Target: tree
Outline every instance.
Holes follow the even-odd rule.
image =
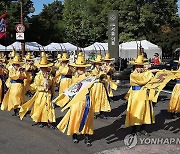
[[[52,42],[64,42],[65,34],[64,30],[63,15],[63,4],[59,1],[54,1],[52,4],[44,5],[42,12],[39,15],[33,16],[30,18],[29,17],[29,22],[32,23],[29,28],[27,32],[28,34],[27,40],[30,41],[36,41],[41,44],[46,45]]]

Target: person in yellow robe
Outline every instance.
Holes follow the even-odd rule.
[[[131,61],[131,64],[135,65],[135,69],[134,72],[132,72],[130,76],[130,80],[131,90],[129,91],[128,102],[127,110],[126,115],[125,126],[130,127],[128,126],[133,126],[132,133],[132,134],[135,133],[138,135],[142,135],[140,134],[146,135],[150,135],[146,132],[145,128],[146,123],[147,124],[151,124],[155,122],[154,114],[153,109],[152,102],[148,100],[148,98],[147,91],[142,87],[147,83],[153,78],[153,74],[152,71],[146,70],[145,72],[144,65],[146,64],[144,61],[144,57],[141,55],[139,55],[135,61]]]
[[[104,63],[105,63],[102,67],[103,70],[106,75],[107,73],[107,78],[106,85],[107,91],[109,95],[109,97],[113,97],[113,94],[112,89],[115,90],[117,90],[117,83],[112,81],[111,78],[112,75],[115,71],[115,69],[111,63],[114,59],[112,58],[110,58],[110,54],[108,53],[107,53],[104,58]]]
[[[67,131],[67,135],[72,135],[73,141],[74,143],[78,143],[78,135],[80,134],[84,134],[84,141],[87,146],[91,146],[92,145],[90,141],[90,135],[93,135],[93,130],[94,110],[94,105],[95,101],[108,101],[108,99],[104,85],[101,83],[102,86],[98,86],[101,88],[101,91],[98,91],[97,86],[96,87],[94,83],[90,88],[88,88],[89,93],[88,94],[82,90],[81,96],[79,97],[73,97],[67,105],[63,108],[67,108],[66,106],[69,106],[69,109],[66,114],[58,125],[57,127],[61,132],[65,132],[66,128],[68,127]],[[79,54],[75,63],[71,64],[70,65],[76,68],[76,74],[72,79],[73,84],[74,84],[88,77],[88,76],[85,71],[85,67],[90,67],[90,64],[86,64],[84,56],[81,54]],[[103,94],[99,95],[101,92],[103,92]],[[78,98],[78,100],[74,99]]]
[[[20,66],[23,64],[20,57],[17,53],[11,62],[13,67],[14,68],[9,71],[10,84],[11,83],[9,88],[7,92],[4,97],[1,107],[1,110],[5,110],[12,111],[10,110],[14,109],[14,113],[13,116],[17,116],[19,111],[20,106],[25,102],[25,93],[24,86],[23,82],[26,77],[26,73],[23,67]]]
[[[179,65],[179,69],[176,71],[172,71],[176,73],[175,75],[176,77],[177,82],[176,83],[175,88],[174,86],[173,90],[170,101],[168,109],[168,113],[169,111],[174,119],[176,117],[176,113],[180,113],[180,67]],[[180,59],[179,57],[179,61],[177,61],[179,64],[180,65]]]
[[[69,58],[67,53],[63,53],[61,60],[61,65],[57,71],[56,73],[55,80],[58,78],[60,78],[59,81],[59,95],[63,93],[66,89],[68,89],[71,84],[72,80],[71,82],[72,78],[72,70],[68,63],[69,62]]]
[[[36,68],[34,65],[33,59],[34,60],[30,52],[29,51],[25,57],[25,64],[23,65],[23,69],[24,67],[27,73],[27,77],[28,78],[24,79],[24,83],[25,91],[26,92],[30,95],[30,90],[29,92],[30,88],[30,85],[33,79]]]
[[[95,98],[99,98],[93,101],[96,103],[93,103],[94,107],[94,112],[99,112],[100,114],[95,116],[96,119],[98,117],[102,119],[107,119],[107,118],[104,114],[104,112],[108,112],[111,111],[111,107],[110,106],[109,101],[103,101],[104,97],[103,95],[106,93],[107,93],[106,86],[107,75],[106,75],[102,69],[102,66],[103,60],[101,55],[96,55],[98,56],[94,59],[96,60],[91,60],[94,64],[95,66],[91,73],[94,76],[98,78],[103,78],[101,77],[104,76],[103,79],[101,79],[101,82],[97,83],[99,82],[94,83],[94,85],[92,89],[93,90],[91,91],[96,90],[96,92],[94,91],[93,93],[99,97],[92,97]],[[103,92],[102,90],[106,90],[106,91]],[[102,87],[103,85],[104,87],[104,88]],[[107,104],[104,104],[105,103]]]
[[[57,68],[58,70],[61,65],[61,55],[62,54],[58,53],[57,58],[57,60],[55,64],[54,63],[54,67],[56,70]]]
[[[5,58],[4,57],[0,57],[0,106],[4,97],[4,95],[7,90],[7,89],[5,82],[7,73],[8,75],[8,70],[6,69]]]
[[[14,67],[13,67],[11,62],[16,54],[16,52],[14,48],[11,53],[10,51],[9,57],[8,64],[7,62],[6,68],[8,71],[9,73],[9,71],[14,69]],[[9,89],[11,83],[10,82],[11,79],[8,77],[6,81],[6,85]]]
[[[54,129],[55,127],[51,124],[56,121],[55,116],[55,112],[54,107],[52,103],[52,101],[54,93],[54,84],[53,77],[49,71],[50,71],[49,67],[50,67],[54,64],[47,61],[47,57],[44,56],[43,58],[42,56],[40,62],[36,63],[36,65],[39,69],[40,67],[40,71],[35,77],[33,84],[31,84],[31,89],[36,91],[36,92],[33,97],[29,101],[22,105],[19,113],[21,121],[27,112],[31,107],[33,105],[30,115],[34,122],[35,122],[40,125],[39,126],[39,127],[43,127],[46,125],[50,128]]]

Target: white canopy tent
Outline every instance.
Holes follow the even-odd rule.
[[[68,43],[51,43],[43,48],[45,49],[43,50],[48,51],[74,51],[78,49],[78,47],[72,44],[67,42]]]
[[[140,45],[143,49],[144,47],[144,52],[146,52],[148,58],[153,58],[154,53],[159,53],[160,57],[162,57],[162,52],[161,48],[154,44],[146,40],[141,40],[143,41],[134,41],[123,43],[119,45],[119,56],[122,58],[136,58],[137,56],[137,47],[139,51],[139,49]]]
[[[95,42],[95,43],[83,49],[85,51],[85,55],[87,59],[89,56],[90,55],[94,53],[100,53],[101,51],[101,54],[103,57],[108,50],[108,43],[103,43]]]
[[[25,50],[28,51],[36,51],[43,50],[43,47],[39,44],[36,42],[25,42]],[[14,42],[14,43],[8,46],[7,46],[6,50],[8,51],[12,51],[13,49],[13,48],[17,51],[21,51],[21,42]]]
[[[6,51],[6,47],[0,44],[0,51]]]
[[[149,58],[153,58],[154,53],[159,53],[160,57],[162,57],[162,52],[161,48],[154,44],[146,40],[141,40],[143,41],[134,41],[123,43],[119,45],[119,57],[124,58],[136,58],[137,56],[137,46],[139,50],[140,45],[141,43],[141,46],[147,54],[148,59]],[[90,57],[88,56],[90,55],[97,52],[98,53],[100,53],[101,50],[101,53],[104,57],[104,53],[108,52],[108,43],[103,43],[95,42],[95,43],[85,48],[84,49],[86,57]]]

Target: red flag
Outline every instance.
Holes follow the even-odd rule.
[[[0,39],[6,36],[6,21],[7,13],[5,13],[1,15],[0,18]]]

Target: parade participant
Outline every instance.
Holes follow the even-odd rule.
[[[179,66],[179,69],[177,71],[173,71],[175,74],[177,82],[176,83],[175,88],[174,86],[170,101],[168,109],[168,113],[169,111],[174,119],[176,117],[175,114],[180,112],[180,70],[180,66]],[[180,65],[180,58],[179,57],[179,61],[175,61],[179,63],[179,65]]]
[[[34,61],[33,57],[32,57],[30,52],[28,52],[25,57],[25,64],[23,65],[23,69],[24,67],[27,73],[27,77],[28,78],[24,79],[24,82],[25,92],[29,92],[30,85],[33,79],[35,72],[34,72],[36,69],[35,65],[34,67],[34,62],[32,61]]]
[[[103,84],[101,82],[101,90],[96,88],[98,87],[93,85],[87,88],[88,94],[83,92],[86,90],[84,90],[80,91],[79,97],[77,96],[70,98],[70,102],[64,107],[64,109],[69,108],[68,112],[66,114],[57,127],[61,132],[65,132],[65,131],[68,126],[67,135],[72,135],[73,141],[74,143],[78,143],[78,135],[80,134],[84,134],[85,139],[84,141],[87,146],[91,146],[90,138],[90,135],[93,135],[93,129],[94,109],[94,105],[95,101],[108,101],[108,98]],[[90,67],[91,65],[85,63],[85,58],[81,55],[83,54],[79,54],[75,63],[71,64],[70,65],[76,68],[76,74],[72,79],[73,85],[76,85],[77,82],[80,86],[83,83],[79,83],[79,82],[88,77],[88,76],[85,71],[86,67]]]
[[[12,111],[10,110],[14,109],[14,113],[13,116],[17,116],[19,111],[20,106],[25,102],[25,93],[23,81],[26,77],[26,73],[23,67],[21,67],[22,64],[20,56],[17,54],[10,62],[12,63],[13,69],[12,68],[9,72],[10,83],[11,83],[9,88],[7,92],[4,97],[1,107],[1,110],[5,110]]]
[[[94,64],[95,67],[94,68],[91,73],[92,73],[92,75],[97,77],[98,79],[102,73],[103,75],[104,73],[102,69],[102,66],[103,60],[101,55],[96,55],[98,56],[94,59],[96,60],[91,60]]]
[[[69,62],[69,58],[67,53],[63,53],[61,60],[61,65],[57,71],[56,74],[55,79],[60,78],[59,81],[60,79],[59,88],[59,95],[65,91],[71,84],[72,76],[72,70],[69,65],[68,62]]]
[[[117,83],[116,83],[112,81],[111,82],[111,77],[112,75],[115,71],[115,69],[111,63],[114,59],[112,58],[110,58],[110,54],[108,53],[107,53],[104,58],[104,62],[106,63],[102,66],[102,68],[105,74],[107,74],[107,79],[106,86],[109,97],[113,97],[112,89],[115,90],[117,90]]]
[[[40,70],[40,71],[35,77],[33,84],[31,84],[31,89],[36,91],[36,92],[33,97],[29,101],[22,105],[22,106],[19,113],[21,121],[27,112],[31,107],[33,105],[30,115],[34,122],[35,122],[40,125],[39,126],[39,127],[43,127],[47,124],[48,127],[52,129],[54,129],[54,126],[51,124],[56,121],[55,116],[55,112],[54,107],[52,103],[52,99],[54,94],[54,84],[53,77],[49,71],[50,71],[49,67],[50,67],[54,64],[48,62],[47,57],[43,56],[45,57],[41,57],[40,62],[36,63],[36,65]],[[33,104],[34,102],[34,106]]]
[[[9,57],[8,64],[7,62],[6,68],[9,70],[13,68],[12,65],[11,60],[12,62],[12,60],[16,54],[16,52],[13,48],[12,52],[10,52]]]
[[[0,57],[0,106],[4,97],[4,95],[7,89],[5,82],[6,78],[7,73],[8,75],[8,69],[7,71],[5,61],[4,57]]]
[[[106,88],[102,88],[102,85],[104,85],[105,87],[107,76],[102,69],[102,66],[103,60],[101,55],[97,55],[96,59],[94,60],[90,60],[94,63],[95,67],[92,71],[92,75],[97,77],[98,78],[102,77],[104,74],[104,79],[100,81],[105,81],[103,82],[95,83],[92,89],[93,91],[93,89],[97,90],[96,92],[94,91],[95,94],[100,95],[104,93],[104,92],[99,93],[99,91],[103,91],[101,90]],[[98,117],[103,119],[107,119],[104,114],[104,112],[109,112],[111,109],[109,103],[109,101],[102,101],[99,99],[95,101],[94,106],[94,112],[99,112],[100,114],[94,117],[96,118]],[[103,104],[103,103],[107,103],[108,104]],[[105,93],[107,92],[106,90]],[[101,99],[101,96],[100,97]]]
[[[154,117],[152,102],[148,100],[148,98],[147,91],[141,87],[143,86],[147,83],[153,78],[153,74],[152,71],[145,70],[144,68],[143,68],[145,64],[149,64],[144,62],[144,58],[143,55],[139,55],[135,61],[133,61],[129,62],[133,65],[135,65],[135,69],[133,73],[132,72],[130,76],[130,80],[131,90],[129,91],[128,98],[128,104],[127,108],[125,124],[127,127],[132,126],[133,126],[132,134],[135,133],[138,135],[142,135],[140,134],[146,135],[150,135],[146,132],[145,128],[146,123],[147,124],[151,124],[155,122]]]
[[[160,65],[161,61],[159,57],[159,54],[157,53],[154,54],[153,64],[156,65]]]
[[[57,60],[55,64],[54,63],[54,67],[56,70],[57,68],[58,70],[61,65],[61,55],[62,54],[58,53],[57,58]]]

